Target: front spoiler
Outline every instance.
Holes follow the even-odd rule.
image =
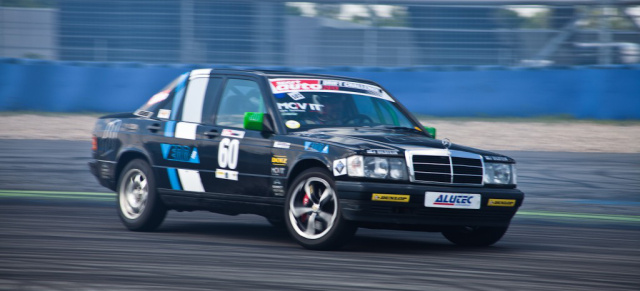
[[[471,226],[480,226],[507,227],[524,199],[524,193],[517,189],[478,187],[454,187],[423,185],[409,184],[356,182],[344,181],[337,181],[336,186],[343,216],[347,220],[355,222],[364,227],[402,229],[420,229],[438,231],[452,227]],[[457,209],[425,207],[425,195],[427,191],[434,192],[457,193],[472,193],[481,195],[481,204],[480,209]],[[374,193],[383,194],[393,194],[410,195],[409,202],[371,201]],[[489,199],[514,199],[516,204],[510,207],[494,206],[488,206]]]

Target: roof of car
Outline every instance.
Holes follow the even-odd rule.
[[[377,84],[371,80],[355,78],[350,77],[333,75],[323,74],[306,73],[289,71],[274,70],[254,69],[243,69],[213,68],[211,73],[219,72],[217,73],[231,73],[235,72],[244,73],[254,74],[264,76],[268,78],[328,78],[333,79],[344,80]]]

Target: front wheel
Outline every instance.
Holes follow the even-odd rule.
[[[151,168],[147,162],[139,158],[128,163],[125,167],[118,181],[117,189],[118,201],[118,213],[121,220],[128,229],[136,231],[148,231],[156,229],[162,222],[166,215],[167,209],[157,195],[155,186],[155,182]]]
[[[355,232],[357,228],[351,223],[342,217],[338,198],[336,194],[333,180],[325,170],[320,168],[312,168],[301,173],[292,183],[287,195],[285,209],[285,220],[288,231],[299,244],[308,249],[323,250],[335,249],[341,247]]]
[[[508,227],[465,227],[458,229],[446,231],[442,232],[443,236],[453,243],[462,246],[488,246],[492,245],[501,239],[508,229]]]

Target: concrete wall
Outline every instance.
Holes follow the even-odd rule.
[[[389,69],[348,67],[323,69],[315,68],[285,68],[264,67],[264,69],[279,69],[357,77],[374,80],[380,83],[413,112],[437,116],[522,116],[569,115],[579,118],[610,119],[640,119],[640,66],[601,66],[534,69],[516,69],[504,67],[413,67]],[[56,112],[71,112],[90,111],[105,112],[132,111],[142,104],[156,92],[181,73],[192,69],[212,66],[182,65],[150,65],[138,63],[101,63],[37,61],[21,59],[0,59],[0,111],[19,110],[30,110]]]

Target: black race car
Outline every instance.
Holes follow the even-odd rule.
[[[181,75],[134,112],[104,116],[97,121],[93,135],[93,160],[89,167],[102,185],[116,192],[120,219],[128,229],[138,231],[153,230],[161,224],[168,210],[188,211],[205,210],[231,215],[249,213],[263,216],[276,226],[286,227],[296,241],[308,249],[332,249],[343,245],[359,227],[442,232],[451,242],[461,245],[485,246],[497,242],[505,233],[525,195],[516,188],[515,161],[506,156],[453,144],[446,139],[437,140],[401,104],[379,85],[371,81],[335,76],[273,71],[198,69]]]

